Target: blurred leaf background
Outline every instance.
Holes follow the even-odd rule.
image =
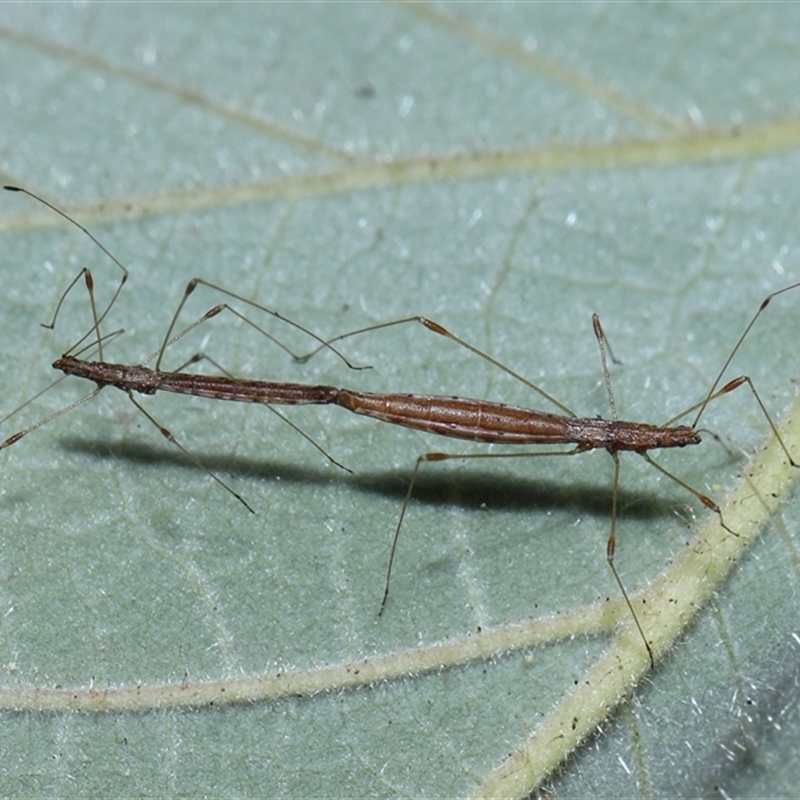
[[[430,316],[531,379],[582,415],[609,414],[589,317],[598,312],[621,364],[612,373],[620,416],[660,423],[701,398],[764,294],[798,279],[797,8],[787,4],[78,4],[7,4],[0,8],[0,155],[3,180],[41,192],[81,219],[132,271],[105,329],[125,328],[108,358],[135,363],[157,349],[187,281],[196,274],[280,311],[323,336],[410,314]],[[81,696],[140,685],[176,692],[250,677],[306,671],[312,689],[297,697],[232,706],[83,713],[58,713],[42,699],[37,710],[3,714],[0,785],[3,795],[446,796],[470,794],[524,741],[609,645],[604,637],[570,640],[419,676],[411,666],[399,678],[350,690],[325,678],[324,668],[470,638],[481,630],[576,609],[619,594],[603,558],[609,523],[611,461],[603,452],[571,459],[458,462],[425,468],[403,531],[387,613],[377,618],[389,545],[415,456],[428,450],[480,451],[321,408],[289,409],[286,415],[356,474],[344,475],[265,409],[160,395],[146,401],[148,410],[258,511],[254,517],[166,443],[123,395],[108,390],[0,455],[0,665],[5,709],[18,707],[36,691],[72,687]],[[798,782],[798,515],[790,502],[669,656],[543,786],[559,796],[758,796],[790,794]],[[78,268],[91,266],[101,297],[109,298],[119,274],[92,244],[21,195],[2,196],[2,409],[10,411],[51,381],[49,363],[89,328],[89,303],[74,291],[54,332],[40,328]],[[326,353],[301,366],[229,315],[183,339],[168,355],[172,368],[201,348],[238,375],[385,390],[460,394],[540,407],[539,398],[468,353],[414,326],[349,340],[347,357],[374,369],[356,374]],[[638,459],[624,459],[617,563],[630,591],[643,587],[687,542],[698,504]],[[731,371],[750,374],[776,414],[793,397],[797,372],[797,297],[789,293],[769,309]],[[699,450],[663,454],[660,462],[703,491],[722,496],[740,466],[712,441]],[[703,423],[743,454],[764,441],[766,424],[742,392],[711,408]],[[87,388],[65,382],[3,425],[3,437],[67,404]],[[187,324],[221,299],[199,289],[184,316]],[[297,333],[266,319],[270,331],[301,351],[311,345]]]

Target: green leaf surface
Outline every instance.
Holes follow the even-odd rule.
[[[415,458],[423,452],[486,453],[485,447],[396,428],[329,407],[284,408],[283,414],[354,474],[341,471],[267,408],[169,395],[140,399],[150,414],[256,511],[254,515],[170,444],[124,395],[110,388],[0,452],[0,476],[0,793],[4,795],[421,796],[557,794],[561,796],[778,796],[798,786],[798,524],[790,467],[773,445],[754,468],[745,459],[766,442],[770,428],[745,386],[708,407],[702,447],[656,453],[659,464],[720,504],[731,534],[693,497],[633,454],[622,454],[616,563],[657,657],[651,666],[606,562],[614,462],[602,450],[572,458],[456,460],[423,466],[403,525],[386,612],[378,617],[390,545]],[[703,398],[764,296],[799,279],[796,8],[788,4],[329,4],[160,4],[8,5],[0,7],[2,178],[49,197],[87,226],[131,271],[102,330],[125,330],[104,348],[108,360],[135,364],[158,349],[188,281],[197,275],[277,311],[323,337],[421,313],[528,378],[582,416],[610,415],[590,315],[598,312],[619,363],[610,371],[620,418],[661,424]],[[387,391],[453,394],[543,408],[542,397],[464,349],[412,323],[341,341],[346,358],[371,370],[353,371],[328,351],[301,365],[231,314],[222,313],[169,348],[164,366],[174,368],[201,349],[236,376]],[[120,273],[84,235],[23,195],[1,195],[0,414],[10,412],[52,381],[50,363],[91,327],[91,310],[81,283],[69,294],[54,331],[41,328],[79,268],[91,267],[101,308],[112,295]],[[796,392],[798,290],[775,299],[743,345],[725,378],[748,373],[797,458],[800,445],[788,408]],[[68,405],[93,387],[69,378],[2,423],[1,439]],[[239,302],[231,303],[299,353],[315,344],[300,331]],[[226,297],[200,286],[180,316],[185,326]]]

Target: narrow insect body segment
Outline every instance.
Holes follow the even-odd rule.
[[[664,427],[646,423],[630,422],[622,420],[608,420],[599,418],[578,418],[567,420],[574,439],[582,451],[602,447],[611,452],[630,451],[641,453],[654,449],[677,448],[700,444],[702,439],[695,429],[687,426]]]
[[[371,394],[342,389],[334,402],[355,413],[372,417],[390,423],[450,437],[489,443],[516,445],[576,444],[580,452],[601,448],[615,452],[624,450],[640,452],[652,449],[678,447],[699,444],[701,440],[697,432],[688,426],[663,427],[647,424],[597,418],[568,417],[516,406],[469,398],[410,394]]]
[[[520,444],[559,444],[570,443],[569,424],[572,420],[563,416],[495,402],[462,397],[413,394],[374,394],[342,389],[337,404],[353,412],[389,423],[449,437],[487,443]]]
[[[332,386],[260,381],[190,373],[157,371],[141,365],[128,365],[94,361],[85,361],[73,356],[62,356],[53,363],[53,368],[62,371],[66,374],[90,380],[100,386],[113,386],[122,390],[152,395],[159,391],[203,397],[213,399],[253,403],[297,405],[302,404],[334,404],[339,390]]]

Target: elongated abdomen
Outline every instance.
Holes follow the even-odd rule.
[[[334,402],[350,411],[394,424],[450,437],[492,443],[517,444],[561,444],[573,441],[569,435],[569,419],[561,416],[503,404],[466,398],[407,394],[371,394],[342,389]]]

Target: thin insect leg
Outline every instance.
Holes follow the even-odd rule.
[[[26,435],[55,419],[79,406],[96,396],[104,387],[98,386],[96,389],[65,407],[53,413],[22,430],[15,433],[0,444],[0,451],[16,443]],[[62,379],[59,379],[44,390],[36,395],[9,415],[11,416],[30,402],[38,397]],[[9,417],[7,416],[0,423]]]
[[[616,546],[616,529],[617,525],[620,464],[619,454],[612,450],[608,450],[614,461],[614,474],[612,492],[611,527],[606,550],[606,559],[647,651],[651,665],[651,669],[655,667],[654,655],[614,562]],[[598,315],[593,313],[592,318],[593,330],[599,347],[603,376],[613,420],[618,420],[616,405],[607,360],[607,349],[612,359],[616,362],[607,340]],[[655,466],[660,469],[644,452],[644,457]]]
[[[93,322],[92,326],[83,337],[71,346],[67,352],[70,352],[81,345],[87,338],[94,331],[98,348],[98,353],[100,360],[104,360],[103,347],[103,338],[100,331],[100,320],[98,316],[94,288],[94,282],[92,274],[88,268],[84,268],[82,272],[89,299]],[[50,327],[52,329],[55,323],[55,316]]]
[[[618,494],[620,463],[618,453],[612,452],[611,455],[615,464],[612,496],[611,529],[607,544],[606,559],[625,601],[648,653],[652,668],[655,667],[654,655],[623,583],[614,562],[616,543],[616,530],[618,507]]]
[[[98,314],[94,297],[93,286],[93,281],[90,270],[84,267],[71,282],[59,300],[50,323],[42,323],[44,327],[51,329],[55,328],[56,321],[67,295],[83,276],[88,289],[92,308],[93,322],[93,327],[66,352],[70,352],[84,342],[94,330],[99,342],[102,338],[99,327],[115,303],[128,277],[128,270],[91,232],[65,212],[42,197],[24,188],[5,184],[3,188],[9,191],[22,193],[41,203],[81,230],[122,272],[122,277],[111,299],[102,312]],[[102,361],[102,349],[100,349],[100,356]]]
[[[481,358],[503,372],[514,378],[559,409],[565,415],[573,418],[577,416],[575,412],[557,400],[534,383],[473,345],[455,335],[438,323],[422,316],[413,316],[376,324],[341,334],[325,342],[326,346],[346,338],[383,329],[411,323],[416,323],[421,325],[426,329],[450,340]],[[308,360],[322,349],[321,346],[297,359],[302,363]]]
[[[158,357],[155,367],[156,371],[160,369],[163,356],[167,348],[207,321],[226,310],[233,314],[252,327],[294,358],[294,353],[282,342],[227,303],[223,303],[215,306],[202,315],[198,319],[164,342],[161,347],[141,363],[146,364],[154,358]],[[172,335],[172,325],[167,333]]]
[[[244,505],[251,513],[255,513],[252,507],[233,489],[229,485],[210,470],[196,457],[183,446],[168,429],[159,423],[134,397],[131,391],[127,391],[128,396],[131,401],[141,412],[159,431],[169,442],[175,446],[194,464],[206,473]]]
[[[57,318],[68,294],[82,279],[89,290],[90,305],[92,310],[92,314],[93,320],[97,321],[97,314],[96,305],[93,292],[93,279],[91,276],[91,271],[87,268],[82,268],[69,284],[60,297],[50,323],[40,323],[42,327],[46,328],[50,330],[54,329]],[[83,337],[70,348],[70,350],[80,345],[93,331],[98,331],[95,323]]]
[[[770,294],[763,300],[757,311],[742,333],[711,386],[707,395],[703,401],[699,404],[699,410],[691,427],[696,427],[707,405],[713,398],[716,389],[723,376],[745,339],[756,322],[772,300],[774,298],[784,293],[800,287],[800,281],[792,284]],[[770,420],[773,430],[775,430],[775,427]],[[793,465],[797,466],[793,461]]]
[[[655,666],[654,655],[614,562],[616,543],[616,531],[618,511],[618,500],[620,465],[619,454],[613,450],[608,450],[614,461],[614,475],[612,493],[611,528],[607,544],[606,556],[607,561],[647,651],[653,669]],[[618,420],[616,405],[607,362],[606,350],[610,354],[612,359],[616,361],[607,340],[598,315],[593,313],[592,318],[593,330],[598,343],[600,353],[603,375],[613,420]],[[709,499],[692,489],[682,481],[672,476],[649,457],[646,452],[641,452],[644,458],[663,473],[673,478],[705,503],[712,503]],[[715,507],[722,521],[722,515],[715,503],[708,507]]]
[[[354,474],[353,471],[333,458],[323,447],[291,420],[268,403],[260,400],[259,403],[265,407],[300,435],[322,454],[330,462],[337,467],[350,474]],[[174,371],[176,373],[181,371],[186,367],[204,360],[209,362],[228,377],[235,379],[235,377],[214,359],[204,353],[197,353]]]
[[[183,296],[173,316],[161,346],[155,366],[156,370],[160,369],[160,364],[165,350],[169,341],[174,341],[171,337],[179,316],[190,295],[194,292],[198,285],[203,285],[246,304],[271,316],[295,328],[320,343],[320,347],[331,350],[337,356],[351,369],[360,370],[368,367],[354,365],[338,350],[321,337],[309,329],[274,310],[246,298],[201,278],[194,278],[188,283]],[[226,303],[214,307],[188,328],[187,332],[197,325],[227,309],[243,320],[277,344],[294,358],[299,360],[296,354],[289,348],[244,315],[234,309]],[[180,338],[181,334],[174,338]]]
[[[228,311],[278,346],[293,358],[296,358],[294,352],[278,339],[228,303],[222,303],[212,308],[192,323],[170,338],[159,349],[141,363],[145,364],[158,355],[158,359],[154,368],[159,371],[163,353],[169,347],[193,330],[224,311]],[[359,366],[353,365],[345,359],[347,366],[355,370],[371,369],[371,365]],[[345,358],[338,353],[341,358]],[[170,370],[176,372],[179,370]]]
[[[597,340],[599,348],[602,366],[603,375],[608,397],[613,421],[618,419],[615,401],[611,384],[610,375],[608,368],[606,355],[607,341],[598,315],[593,313],[592,318],[593,330]]]
[[[381,616],[388,600],[391,575],[403,522],[410,503],[420,467],[423,463],[459,459],[486,459],[530,457],[569,456],[584,452],[583,448],[577,447],[567,451],[553,451],[537,453],[524,452],[508,453],[474,453],[462,454],[438,452],[431,452],[420,455],[415,463],[398,520],[392,542],[389,560],[386,573],[385,588],[379,612]]]
[[[702,413],[709,403],[733,391],[744,384],[748,385],[779,444],[787,457],[789,464],[794,467],[800,467],[800,465],[795,461],[784,442],[773,420],[749,376],[740,376],[732,380],[699,403],[695,404],[667,422],[666,426],[670,424],[700,407]]]
[[[224,306],[220,305],[212,308],[192,323],[173,336],[158,349],[152,352],[138,364],[143,367],[157,358],[161,358],[165,350],[174,344],[190,332],[222,311]],[[180,372],[186,367],[198,360],[193,356],[176,369],[170,371],[172,372]],[[280,345],[280,341],[275,343]]]
[[[412,316],[371,325],[343,333],[329,339],[319,345],[309,352],[302,355],[295,356],[295,360],[299,363],[305,363],[317,354],[327,346],[339,341],[359,335],[418,321],[422,318],[418,316]]]
[[[742,376],[727,384],[718,394],[725,394],[737,388],[744,383],[748,385],[770,426],[772,431],[785,454],[791,466],[800,469],[800,465],[793,459],[778,430],[773,420],[749,376]]]
[[[0,419],[0,426],[8,420],[14,416],[25,408],[65,379],[68,375],[62,375],[47,386],[39,391],[20,405]]]
[[[723,528],[733,535],[738,536],[725,522],[720,508],[711,498],[695,489],[691,486],[667,470],[653,459],[645,451],[639,454],[653,467],[692,494],[706,507],[718,515],[720,524]]]
[[[69,355],[75,358],[82,358],[83,354],[90,353],[95,350],[99,351],[100,345],[106,345],[124,333],[124,329],[118,329],[109,333],[105,334],[96,341],[93,341],[85,345],[76,351],[70,351]]]
[[[421,463],[430,460],[434,460],[435,453],[420,455],[416,461],[408,486],[393,539],[387,568],[384,593],[382,599],[378,615],[382,615],[388,599],[391,575],[397,547],[400,532],[407,508],[409,504]]]
[[[608,357],[613,364],[622,365],[624,362],[616,356],[612,348],[611,344],[605,331],[601,326],[600,328],[604,344]],[[599,322],[599,315],[593,313],[593,318],[598,316],[598,324]]]

